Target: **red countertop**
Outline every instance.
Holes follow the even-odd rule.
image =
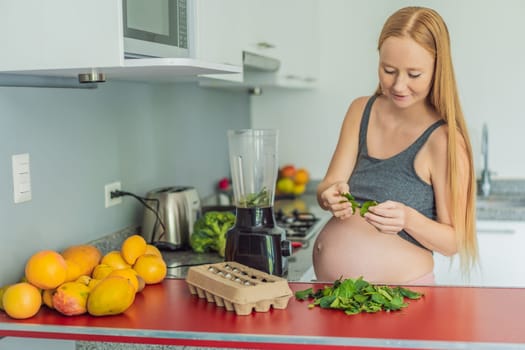
[[[525,289],[515,288],[473,288],[469,287],[413,286],[409,288],[426,293],[422,299],[411,301],[408,307],[398,312],[385,312],[348,316],[341,311],[316,308],[308,309],[308,302],[297,301],[292,297],[286,310],[271,310],[265,313],[254,312],[247,316],[240,316],[190,294],[184,280],[165,280],[161,284],[147,286],[143,292],[138,294],[133,305],[123,315],[96,317],[87,315],[67,317],[43,307],[35,317],[25,320],[13,320],[0,311],[0,336],[10,336],[112,342],[128,342],[150,344],[253,348],[289,349],[349,347],[384,348],[472,348],[479,347],[512,348],[525,347],[525,328],[523,312],[525,308]],[[311,287],[319,288],[321,284],[303,283],[290,283],[293,292]]]

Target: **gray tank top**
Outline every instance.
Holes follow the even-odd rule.
[[[358,155],[356,164],[349,181],[350,191],[357,201],[361,203],[368,200],[375,200],[379,202],[390,200],[400,202],[415,209],[427,217],[436,220],[436,209],[433,190],[432,186],[423,181],[415,172],[414,163],[415,157],[434,130],[446,122],[439,120],[426,129],[418,139],[405,150],[387,159],[378,159],[369,156],[367,146],[367,132],[371,108],[376,98],[375,94],[368,101],[364,111],[360,127]],[[397,235],[420,247],[427,249],[403,229]]]

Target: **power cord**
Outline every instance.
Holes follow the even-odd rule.
[[[168,265],[167,268],[171,268],[172,269],[189,267],[196,266],[211,264],[213,264],[216,262],[211,262],[210,260],[210,262],[192,263],[186,264],[182,264],[174,265],[176,264],[170,265]]]
[[[154,198],[150,198],[142,197],[130,192],[118,190],[110,192],[110,198],[116,198],[124,196],[130,196],[138,200],[143,206],[152,211],[155,215],[156,219],[152,229],[151,240],[149,243],[152,244],[155,242],[155,230],[158,223],[162,228],[162,232],[158,238],[160,240],[164,236],[166,232],[166,228],[159,214],[159,209],[160,203],[158,199]],[[156,203],[156,209],[149,205],[146,201],[152,201]]]

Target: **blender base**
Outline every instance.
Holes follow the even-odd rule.
[[[288,270],[288,261],[287,257],[291,255],[291,242],[286,240],[286,233],[284,229],[275,225],[275,221],[272,207],[264,208],[237,208],[236,213],[236,223],[227,233],[225,256],[226,261],[234,261],[250,267],[273,275],[282,276],[286,274]]]

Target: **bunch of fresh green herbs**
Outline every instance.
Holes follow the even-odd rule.
[[[353,214],[355,214],[357,210],[358,209],[359,209],[360,215],[363,216],[368,212],[368,207],[378,205],[378,202],[374,200],[372,201],[366,201],[362,204],[356,201],[353,195],[349,193],[342,193],[341,196],[347,199],[348,202],[350,202],[352,209]],[[342,200],[341,203],[345,202],[345,200]]]
[[[355,279],[350,278],[336,281],[332,285],[328,285],[315,291],[312,287],[295,293],[296,299],[301,300],[313,299],[313,303],[309,304],[309,308],[313,308],[316,306],[327,309],[339,309],[350,315],[358,314],[362,312],[373,313],[380,311],[395,311],[409,306],[405,299],[406,298],[414,300],[423,297],[422,293],[398,286],[394,287],[390,287],[385,285],[375,285],[369,283],[361,277]]]

